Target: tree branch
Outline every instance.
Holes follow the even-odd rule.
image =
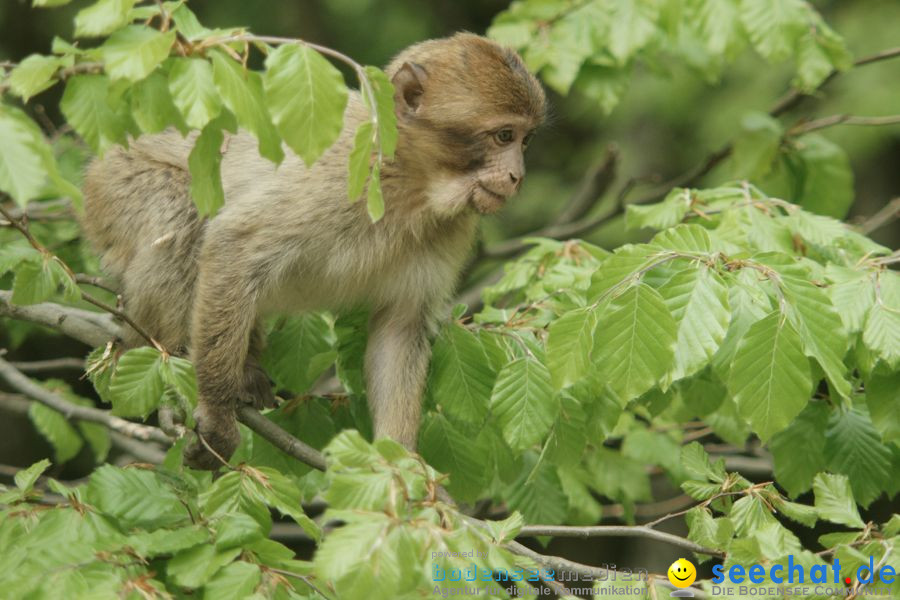
[[[314,468],[322,471],[326,470],[326,462],[322,454],[289,433],[268,419],[255,409],[248,406],[242,406],[236,409],[237,418],[249,428],[287,454]]]
[[[839,114],[799,123],[786,132],[786,137],[791,137],[837,125],[878,126],[900,124],[900,115],[893,115],[869,117],[865,117],[842,114]]]
[[[83,371],[85,367],[85,360],[73,357],[64,357],[61,358],[31,361],[11,361],[11,365],[23,373],[31,373],[69,369]]]
[[[711,548],[707,548],[689,540],[669,533],[655,530],[645,526],[587,526],[583,527],[567,526],[554,526],[537,525],[522,527],[518,537],[544,536],[574,538],[611,537],[638,537],[666,543],[692,552],[714,556],[721,558],[725,556],[725,553]]]
[[[868,234],[880,228],[900,216],[900,196],[893,199],[881,209],[873,215],[864,221],[859,225],[859,229],[863,234]]]
[[[778,100],[772,108],[769,113],[772,117],[777,117],[794,108],[801,102],[814,94],[820,90],[837,76],[841,73],[836,70],[832,70],[826,78],[812,91],[806,92],[796,89],[791,90]],[[900,47],[883,50],[883,51],[856,60],[853,66],[858,67],[900,56]]]
[[[59,412],[66,418],[87,421],[101,424],[112,430],[132,438],[157,442],[168,445],[172,442],[161,430],[155,427],[134,423],[112,415],[101,409],[76,405],[37,384],[19,371],[4,359],[0,358],[0,379],[4,380],[14,389],[39,402]]]
[[[12,292],[0,290],[0,315],[35,323],[50,327],[89,346],[94,347],[102,345],[111,339],[117,338],[119,334],[119,328],[107,315],[47,302],[30,305],[16,305],[11,302]]]
[[[162,463],[166,454],[154,445],[133,439],[110,429],[109,433],[112,444],[119,449],[140,461],[155,464]],[[0,409],[15,414],[28,415],[32,402],[22,395],[0,393]]]

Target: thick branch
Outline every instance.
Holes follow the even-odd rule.
[[[12,304],[11,299],[11,292],[0,290],[0,315],[48,326],[91,347],[99,346],[119,336],[119,329],[109,316],[101,314],[48,302],[23,306]]]
[[[132,438],[143,440],[150,440],[168,445],[172,442],[161,430],[155,427],[134,423],[112,415],[101,409],[76,405],[69,402],[60,396],[44,388],[33,381],[16,369],[8,362],[0,358],[0,379],[5,380],[12,388],[41,403],[59,412],[68,419],[74,419],[92,422],[101,424],[112,430]]]
[[[655,530],[645,526],[587,526],[583,527],[565,526],[549,526],[538,525],[522,527],[518,537],[542,536],[583,538],[600,537],[636,537],[649,539],[666,543],[694,552],[719,557],[725,557],[724,553],[718,550],[704,547],[687,539],[668,533]]]

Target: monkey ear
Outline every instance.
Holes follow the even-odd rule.
[[[424,86],[428,74],[422,66],[412,62],[405,62],[391,80],[395,90],[394,99],[397,116],[413,114],[419,109],[424,92]]]

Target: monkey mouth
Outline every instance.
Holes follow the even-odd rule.
[[[483,214],[493,214],[502,208],[508,197],[497,193],[490,189],[480,182],[477,182],[477,186],[475,192],[472,197],[472,202],[477,211]]]

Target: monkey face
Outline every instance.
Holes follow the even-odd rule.
[[[521,120],[516,120],[485,132],[486,141],[482,145],[484,154],[483,165],[473,173],[474,185],[470,201],[471,206],[483,214],[493,214],[501,208],[509,198],[518,192],[525,175],[524,152],[532,134],[528,122]]]
[[[546,110],[545,95],[538,82],[526,69],[519,56],[494,42],[471,34],[458,34],[451,38],[427,41],[409,48],[398,56],[387,69],[395,89],[394,97],[399,133],[397,154],[399,161],[423,174],[428,181],[427,202],[436,213],[451,216],[469,208],[486,215],[497,211],[519,190],[525,173],[524,151],[534,129],[543,122]]]

